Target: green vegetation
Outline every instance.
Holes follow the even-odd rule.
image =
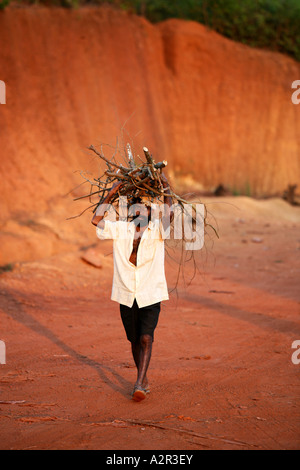
[[[75,7],[85,4],[91,5],[108,4],[131,11],[139,15],[144,16],[152,22],[158,22],[170,18],[177,18],[197,21],[227,37],[251,46],[264,48],[285,53],[300,61],[300,0],[294,0],[105,0],[16,0],[20,3],[37,3],[67,7]],[[11,0],[0,0],[0,9],[4,8]]]
[[[8,4],[9,6],[10,1],[11,0],[0,0],[0,10],[3,10]]]
[[[0,274],[3,274],[1,273],[12,271],[14,268],[14,264],[12,263],[8,263],[8,264],[0,266]]]

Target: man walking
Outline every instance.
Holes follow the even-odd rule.
[[[164,189],[164,210],[161,221],[157,218],[151,219],[151,200],[145,197],[134,201],[135,205],[130,207],[136,212],[125,220],[112,221],[106,220],[104,210],[121,187],[123,182],[115,183],[93,217],[92,223],[97,226],[97,234],[100,239],[113,239],[114,273],[111,299],[119,303],[121,316],[127,338],[130,342],[133,357],[137,370],[137,378],[132,395],[133,400],[142,401],[150,390],[147,376],[147,372],[151,357],[155,329],[157,325],[161,306],[161,302],[169,298],[164,268],[164,234],[168,229],[174,215],[171,209],[172,201],[167,180],[163,176],[162,181]]]

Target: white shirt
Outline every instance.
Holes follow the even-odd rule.
[[[142,236],[138,247],[136,261],[136,266],[129,261],[132,252],[135,229],[134,222],[105,220],[104,229],[96,228],[97,236],[101,239],[113,239],[114,272],[111,299],[121,304],[132,307],[135,298],[140,308],[169,299],[164,267],[164,239],[162,227],[160,222],[157,218],[154,222],[150,221]]]

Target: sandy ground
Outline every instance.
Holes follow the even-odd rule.
[[[13,271],[2,273],[0,278],[1,340],[5,341],[7,350],[6,365],[0,365],[0,449],[105,449],[112,450],[135,449],[300,449],[299,406],[300,366],[292,363],[292,342],[300,339],[299,303],[300,208],[291,206],[279,199],[256,201],[246,198],[223,198],[216,201],[206,200],[218,223],[220,239],[209,240],[199,259],[200,272],[186,288],[182,279],[168,302],[164,302],[156,333],[149,373],[151,392],[145,401],[138,403],[131,401],[130,396],[136,375],[130,351],[119,316],[118,304],[110,301],[112,270],[111,242],[97,242],[97,250],[102,261],[102,268],[98,269],[82,261],[83,250],[75,250],[47,258],[18,265]],[[166,268],[169,289],[175,286],[177,274],[176,264],[167,255]],[[193,268],[187,264],[185,271],[187,279]]]

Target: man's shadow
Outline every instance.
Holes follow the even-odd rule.
[[[19,293],[7,290],[0,293],[0,308],[15,321],[20,323],[40,335],[43,336],[49,340],[63,351],[84,365],[94,368],[97,372],[101,380],[109,386],[112,390],[121,394],[126,397],[128,396],[131,385],[128,381],[118,374],[115,370],[88,357],[79,353],[70,346],[66,344],[49,329],[24,310],[22,302],[17,299]],[[115,383],[108,377],[107,373],[109,373],[114,377],[115,377],[118,383]],[[19,294],[25,297],[23,292]],[[41,304],[40,306],[41,310],[43,308]]]

